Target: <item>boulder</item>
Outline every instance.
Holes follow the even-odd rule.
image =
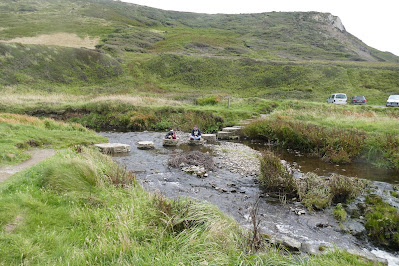
[[[130,151],[130,145],[118,143],[101,143],[99,144],[95,144],[94,146],[98,147],[101,152],[107,154],[122,153],[126,153]]]
[[[201,137],[202,135],[202,139],[208,143],[216,143],[217,139],[216,134],[202,134]]]
[[[154,149],[155,147],[153,141],[138,141],[137,144],[137,148],[140,149]]]
[[[318,246],[313,245],[309,243],[301,243],[301,246],[300,251],[301,251],[308,254],[314,255],[318,255],[320,252]]]
[[[293,250],[297,251],[301,249],[301,242],[293,238],[284,235],[279,239],[277,239],[277,243],[282,245],[291,250]]]
[[[346,229],[346,231],[355,236],[361,236],[366,234],[366,230],[363,224],[359,222],[352,220],[351,220],[343,223],[343,225]]]
[[[179,143],[179,139],[163,139],[163,146],[177,146]]]

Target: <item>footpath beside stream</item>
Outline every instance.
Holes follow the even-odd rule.
[[[312,212],[308,212],[298,200],[289,200],[282,198],[271,197],[260,190],[256,180],[259,173],[259,163],[256,155],[261,154],[244,143],[223,142],[216,144],[200,146],[191,146],[183,144],[177,147],[162,147],[162,140],[165,133],[151,132],[131,132],[125,133],[103,132],[99,134],[108,138],[110,142],[126,143],[132,146],[129,154],[115,156],[116,161],[135,173],[140,183],[149,191],[155,193],[161,193],[167,197],[172,198],[183,196],[189,197],[216,205],[224,212],[234,218],[245,227],[251,228],[250,210],[255,204],[259,197],[258,209],[261,231],[271,242],[285,244],[293,249],[312,254],[317,254],[327,247],[338,247],[359,254],[372,257],[372,252],[390,261],[390,265],[399,264],[399,260],[395,259],[399,254],[389,253],[379,250],[369,243],[343,231],[331,214],[331,210]],[[178,169],[168,167],[167,162],[172,154],[196,150],[213,155],[216,166],[216,170],[209,172],[207,178],[200,178],[186,173]],[[156,149],[150,150],[140,150],[136,148],[136,143],[143,140],[153,141]]]

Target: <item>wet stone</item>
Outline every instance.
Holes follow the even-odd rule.
[[[186,166],[188,167],[183,167],[182,170],[183,171],[189,174],[191,174],[198,177],[207,177],[208,175],[204,167],[196,166]]]
[[[288,248],[289,249],[293,250],[297,250],[297,251],[301,249],[301,247],[302,243],[299,241],[295,239],[288,236],[283,236],[279,239],[277,239],[277,243],[282,245]]]

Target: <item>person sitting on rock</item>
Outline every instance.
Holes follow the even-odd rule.
[[[190,140],[200,140],[201,138],[201,133],[200,129],[196,126],[194,126],[194,127],[191,134]]]
[[[166,134],[165,139],[177,139],[176,133],[176,129],[172,129]]]

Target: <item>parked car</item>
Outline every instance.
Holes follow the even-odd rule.
[[[344,93],[335,93],[328,97],[327,99],[327,103],[338,104],[346,104],[347,102],[347,95]]]
[[[353,96],[352,98],[351,96],[350,103],[351,104],[358,104],[362,105],[367,103],[367,101],[365,97],[363,96]]]
[[[399,106],[399,95],[390,95],[388,99],[387,100],[386,105],[387,107],[392,106]]]

